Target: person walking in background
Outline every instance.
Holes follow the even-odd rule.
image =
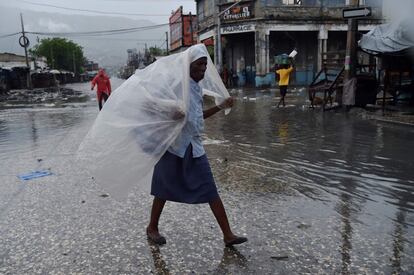
[[[236,71],[232,69],[230,70],[231,86],[233,88],[238,86],[238,76]]]
[[[229,87],[229,82],[228,84],[229,78],[229,71],[226,66],[225,64],[223,67],[222,75],[222,79],[225,86],[225,87]]]
[[[106,75],[104,70],[100,69],[97,74],[93,79],[91,83],[91,90],[94,90],[95,84],[97,87],[97,99],[99,107],[99,110],[101,110],[103,105],[102,106],[102,101],[103,99],[105,103],[109,97],[111,93],[111,85],[109,77]]]
[[[276,74],[280,75],[279,76],[279,86],[281,98],[277,106],[278,108],[282,102],[283,106],[284,108],[285,106],[285,98],[287,91],[289,83],[290,78],[290,74],[293,70],[294,69],[294,65],[292,61],[294,59],[290,58],[291,63],[289,66],[288,64],[280,65],[276,71]]]

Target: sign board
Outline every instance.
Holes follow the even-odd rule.
[[[183,27],[182,32],[183,30],[183,45],[181,46],[190,46],[196,43],[197,41],[197,17],[194,15],[188,14],[190,15],[184,15],[182,16],[183,22]]]
[[[372,15],[372,11],[371,7],[363,7],[359,8],[354,8],[344,9],[343,12],[343,18],[346,19],[359,18],[363,18],[368,17]]]
[[[169,19],[170,29],[170,49],[173,50],[178,47],[182,46],[183,31],[182,26],[182,7],[180,7],[173,13],[172,14]]]
[[[242,33],[245,32],[250,32],[255,31],[255,25],[253,24],[244,24],[242,25],[226,26],[221,28],[221,34]]]
[[[244,4],[239,4],[231,8],[225,12],[222,16],[222,20],[225,21],[242,20],[250,18],[254,17],[253,16],[253,7],[251,3],[246,3]]]

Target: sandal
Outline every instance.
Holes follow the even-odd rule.
[[[248,241],[249,240],[245,237],[236,237],[236,238],[232,240],[227,242],[225,240],[224,243],[225,241],[225,246],[228,247],[232,247],[230,246],[241,244]]]
[[[158,245],[162,245],[166,244],[166,238],[159,234],[157,235],[159,236],[155,236],[154,234],[149,233],[148,229],[146,232],[147,234],[148,239],[154,243]]]

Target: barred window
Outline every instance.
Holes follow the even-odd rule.
[[[286,5],[302,5],[302,0],[283,0],[283,4]]]

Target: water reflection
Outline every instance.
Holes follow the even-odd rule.
[[[402,269],[402,258],[404,257],[404,253],[405,245],[412,244],[407,240],[406,236],[408,230],[407,217],[409,213],[407,211],[407,204],[412,196],[412,193],[404,191],[398,193],[396,197],[399,197],[399,205],[398,210],[395,215],[393,235],[394,239],[392,245],[392,249],[393,253],[390,258],[391,264],[393,268],[393,274],[401,274],[403,270]]]
[[[5,110],[0,112],[0,160],[11,159],[16,159],[16,156],[22,157],[26,156],[34,158],[43,157],[52,154],[60,142],[71,129],[85,119],[80,111],[73,112],[69,109],[60,109],[56,108],[46,109],[38,108],[40,109],[13,109]],[[57,140],[56,137],[62,137]],[[51,144],[52,141],[56,144]]]
[[[355,207],[353,204],[352,195],[357,192],[359,184],[355,181],[349,178],[345,178],[341,180],[342,187],[341,189],[345,191],[340,194],[340,199],[338,203],[338,212],[340,213],[342,225],[340,231],[342,239],[341,250],[342,260],[342,264],[341,268],[342,274],[350,274],[352,242],[352,234],[353,232],[351,218],[352,214],[356,212],[361,207]],[[353,120],[346,120],[344,126],[340,130],[338,140],[342,145],[340,159],[344,160],[344,164],[351,165],[355,163],[354,159],[356,155],[355,149],[355,145],[349,142],[349,141],[354,139],[354,125]]]
[[[241,270],[248,271],[248,261],[245,256],[234,247],[225,247],[223,250],[223,254],[219,264],[215,270],[210,273],[213,274],[233,274],[232,270]],[[167,275],[171,274],[165,261],[160,251],[159,246],[154,244],[150,241],[148,241],[148,245],[150,249],[153,261],[154,267],[153,273],[161,275]]]
[[[404,211],[398,211],[395,224],[395,228],[393,233],[394,237],[393,246],[393,250],[392,248],[393,253],[392,257],[390,257],[391,264],[394,269],[393,274],[399,274],[402,272],[401,263],[401,259],[403,256],[404,249],[404,245],[406,242],[404,235],[405,226],[404,226],[406,218],[406,212]]]
[[[213,155],[227,158],[225,174],[217,179],[222,184],[220,188],[245,192],[257,192],[267,194],[271,192],[282,194],[295,195],[291,190],[312,199],[327,202],[326,207],[332,202],[333,208],[339,216],[339,231],[341,240],[338,244],[341,257],[341,272],[346,275],[355,272],[355,266],[361,259],[357,256],[361,251],[353,251],[357,246],[360,250],[360,235],[353,236],[356,228],[360,234],[361,227],[375,226],[366,232],[384,230],[376,227],[378,222],[383,228],[395,228],[386,232],[393,241],[391,263],[396,273],[400,272],[401,260],[408,252],[406,248],[413,237],[407,237],[407,232],[413,232],[414,225],[407,222],[413,218],[409,215],[414,212],[414,164],[412,154],[408,152],[413,145],[414,129],[400,126],[382,124],[360,118],[354,114],[312,112],[298,107],[279,109],[272,108],[273,102],[258,97],[255,102],[239,99],[238,104],[227,118],[213,117],[211,122],[206,124],[209,138],[217,137],[217,123],[227,130],[222,138],[228,141],[226,149],[223,153],[223,147],[209,150]],[[223,165],[218,163],[214,169],[220,171]],[[271,202],[262,196],[263,204]],[[391,220],[392,212],[396,218]]]
[[[150,241],[148,239],[148,245],[150,249],[152,258],[153,259],[154,267],[155,268],[154,273],[158,275],[167,275],[171,274],[168,268],[166,263],[163,258],[162,254],[161,254],[159,246],[154,244]]]
[[[289,140],[289,135],[288,128],[289,126],[287,122],[282,122],[278,127],[278,136],[280,143],[285,144],[287,144]]]
[[[36,114],[34,112],[34,114],[29,116],[29,120],[31,125],[31,135],[33,143],[32,142],[33,150],[37,147],[38,133],[37,133],[38,131],[36,127],[36,122],[35,118]]]
[[[341,219],[342,223],[341,229],[342,245],[341,243],[342,266],[342,274],[350,274],[351,257],[350,255],[352,248],[352,229],[351,216],[350,195],[343,193],[341,196],[340,206],[339,207],[339,211],[341,215]]]
[[[220,262],[216,269],[213,272],[213,274],[233,274],[232,270],[242,270],[245,272],[249,271],[248,270],[248,262],[244,255],[238,251],[235,247],[225,247],[223,251],[223,254]]]
[[[317,226],[319,222],[334,223],[334,237],[323,242],[333,241],[333,250],[337,251],[338,271],[344,274],[356,273],[355,265],[364,261],[359,255],[383,249],[387,257],[379,260],[395,273],[404,273],[403,268],[414,255],[411,246],[413,240],[414,186],[414,165],[412,152],[414,132],[411,128],[382,124],[362,119],[352,114],[347,115],[330,112],[324,113],[297,107],[276,109],[274,100],[255,92],[255,100],[244,100],[245,93],[239,96],[236,106],[227,117],[220,115],[214,116],[206,122],[206,137],[212,142],[206,146],[220,191],[228,195],[230,191],[235,204],[253,203],[260,206],[259,212],[273,211],[286,213],[288,221],[300,218],[297,213],[284,208],[284,200],[294,202],[304,200],[317,204],[318,209],[300,209],[300,215],[307,218]],[[72,129],[87,120],[91,121],[91,117],[86,117],[81,108],[51,108],[47,109],[0,111],[0,159],[12,165],[14,160],[22,156],[28,157],[53,155],[56,149]],[[249,268],[249,262],[239,251],[225,247],[220,263],[214,272],[218,274],[238,273]],[[157,246],[149,246],[157,274],[167,274],[171,273]],[[388,240],[381,244],[373,242],[365,246],[360,244],[382,236]],[[269,224],[282,230],[283,228],[269,220]],[[274,201],[280,198],[283,202],[276,206]],[[369,258],[375,261],[381,252]],[[371,232],[379,232],[379,236],[370,236]],[[89,109],[97,112],[95,104]],[[258,227],[261,221],[258,214]],[[245,196],[253,201],[244,200]],[[332,228],[321,228],[328,231]]]

